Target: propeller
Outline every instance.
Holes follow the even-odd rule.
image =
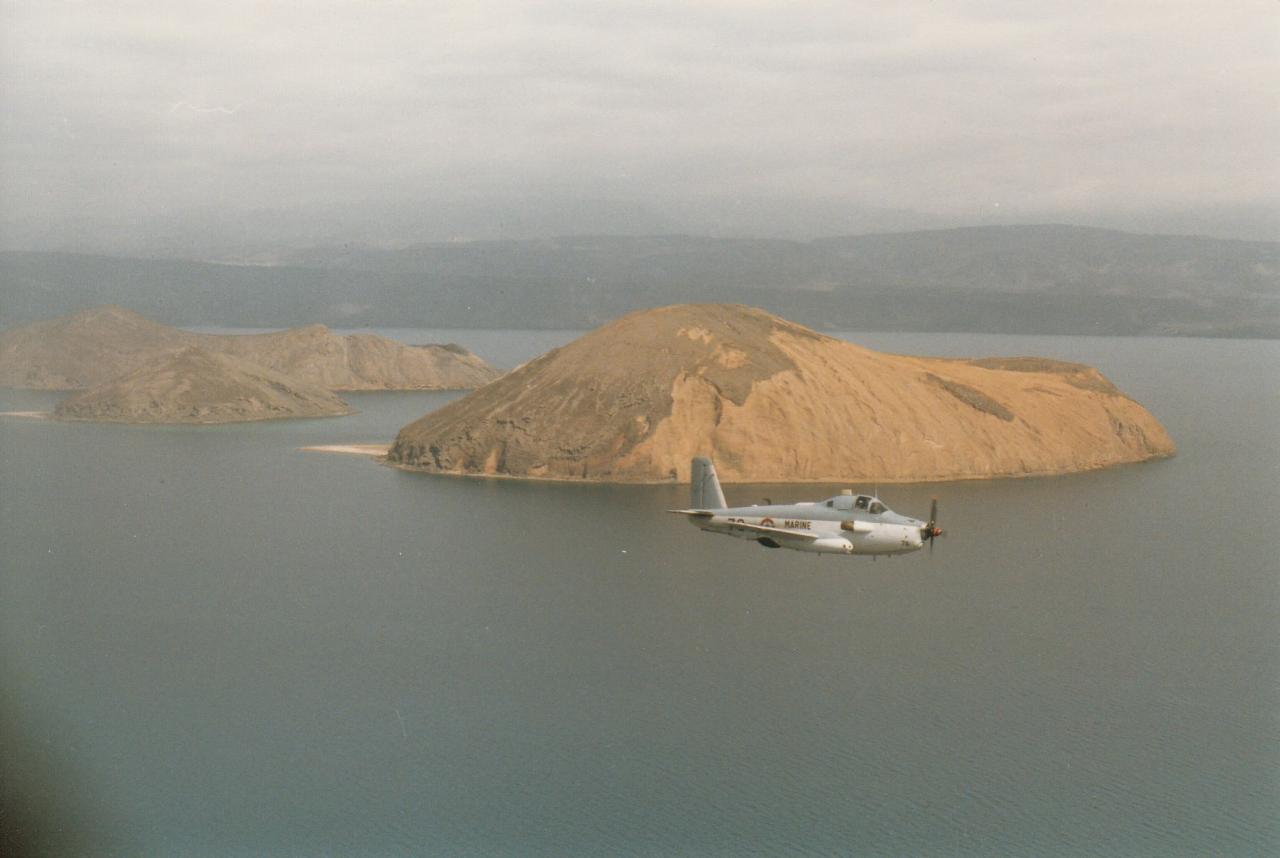
[[[932,501],[929,521],[921,530],[921,539],[929,542],[930,553],[932,553],[934,541],[936,537],[944,535],[945,531],[941,528],[937,526],[937,516],[938,502],[936,496]]]

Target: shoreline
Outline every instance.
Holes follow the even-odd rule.
[[[1131,460],[1125,460],[1079,468],[1053,470],[965,475],[954,475],[938,478],[899,479],[879,477],[843,477],[812,479],[721,480],[723,485],[839,485],[843,484],[922,485],[983,481],[1052,478],[1094,473],[1118,468],[1153,464],[1175,458],[1176,453]],[[410,466],[388,461],[383,456],[383,464],[401,471],[449,478],[623,486],[688,485],[687,480],[683,482],[671,479],[651,480],[608,479],[587,477],[537,476],[496,473],[435,470]]]

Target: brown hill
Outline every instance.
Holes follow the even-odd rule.
[[[478,387],[498,377],[501,373],[474,354],[456,345],[408,345],[374,334],[336,335],[322,324],[277,333],[231,336],[205,336],[204,347],[221,350],[282,372],[301,380],[335,390],[424,389],[468,389]]]
[[[822,335],[759,310],[735,305],[680,305],[628,314],[401,429],[388,460],[405,468],[448,473],[633,482],[686,480],[692,455],[711,454],[723,479],[734,481],[923,481],[1066,473],[1172,455],[1175,447],[1157,420],[1090,367],[1036,358],[955,360],[882,354]]]
[[[294,377],[300,381],[336,390],[424,389],[466,389],[480,386],[499,376],[500,372],[472,353],[456,345],[411,346],[375,335],[338,335],[321,325],[255,335],[217,335],[193,333],[155,323],[133,312],[113,307],[102,307],[0,333],[0,386],[46,389],[81,389],[96,386],[186,347],[196,346],[211,352],[223,352]]]
[[[162,356],[195,344],[198,335],[155,323],[138,314],[115,307],[101,307],[0,332],[0,386],[58,390],[88,388],[120,376]]]
[[[71,397],[58,405],[53,415],[59,419],[138,423],[218,423],[287,418],[335,416],[353,413],[346,403],[329,391],[226,354],[191,347],[160,357],[122,377]]]

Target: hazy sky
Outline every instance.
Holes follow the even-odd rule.
[[[1280,3],[1267,2],[628,2],[182,2],[0,2],[0,211],[7,246],[84,242],[138,244],[183,224],[215,232],[248,223],[304,243],[360,222],[368,241],[562,229],[681,229],[708,232],[834,233],[865,226],[1052,220],[1257,237],[1275,235],[1280,192]]]

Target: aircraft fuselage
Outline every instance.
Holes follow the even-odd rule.
[[[915,551],[944,532],[937,525],[937,500],[932,502],[929,522],[896,514],[875,497],[846,491],[823,501],[741,507],[728,507],[711,458],[698,455],[690,463],[690,508],[668,510],[686,516],[690,523],[702,530],[754,541],[768,548],[785,548],[812,553],[854,555],[892,555]]]
[[[740,507],[709,510],[710,515],[689,516],[690,523],[702,530],[752,540],[768,547],[783,547],[815,553],[882,555],[908,553],[924,547],[921,531],[926,522],[899,515],[888,510],[878,514],[839,511],[820,503],[795,504]],[[780,531],[773,534],[760,528]],[[787,533],[795,534],[795,538],[788,538]]]

